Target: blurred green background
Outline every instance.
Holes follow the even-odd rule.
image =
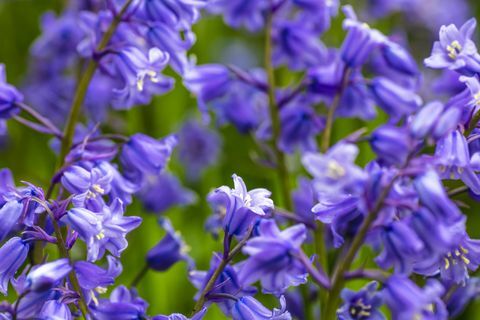
[[[243,177],[249,188],[264,186],[274,191],[274,198],[278,204],[275,173],[260,166],[251,159],[256,147],[252,137],[239,135],[233,128],[221,128],[223,143],[219,164],[207,171],[199,183],[192,184],[183,179],[184,184],[198,194],[197,204],[186,207],[170,209],[167,213],[176,229],[180,231],[191,248],[190,252],[200,270],[205,270],[208,266],[212,252],[221,250],[221,243],[214,240],[203,229],[204,222],[210,211],[204,197],[212,188],[226,184],[231,185],[231,174],[236,173]],[[24,81],[28,63],[28,51],[32,42],[39,34],[39,19],[46,10],[60,11],[63,0],[0,0],[0,62],[5,63],[9,82],[19,85]],[[48,147],[49,139],[13,122],[9,122],[9,138],[0,145],[0,166],[12,169],[17,183],[23,180],[47,187],[56,163],[55,155]],[[192,51],[197,57],[199,63],[222,61],[234,62],[238,57],[249,66],[259,66],[263,56],[262,35],[250,35],[226,28],[220,19],[210,17],[201,21],[194,29],[198,40]],[[124,134],[142,132],[159,138],[178,129],[183,119],[199,116],[195,101],[178,81],[175,89],[167,95],[156,98],[151,106],[138,107],[126,112],[118,112],[113,116],[125,120]],[[165,273],[149,272],[138,287],[140,295],[150,303],[149,314],[169,314],[175,312],[189,313],[193,306],[193,297],[196,291],[188,281],[186,265],[182,262]],[[129,284],[144,265],[144,254],[162,238],[163,232],[156,223],[156,217],[144,211],[139,203],[135,203],[128,208],[127,214],[143,216],[144,222],[141,227],[130,234],[128,248],[121,258],[125,270],[116,283]],[[356,120],[346,120],[335,126],[334,137],[341,137],[366,124]],[[337,45],[342,41],[341,19],[335,19],[332,29],[326,37],[326,43]],[[475,206],[469,209],[469,225],[472,237],[480,237],[478,211]],[[399,20],[399,16],[381,21],[378,26],[382,31],[389,32]],[[480,304],[474,303],[462,319],[480,319]],[[418,57],[424,57],[429,54],[431,43],[426,43],[413,50]],[[184,178],[184,171],[173,158],[168,168],[179,176]],[[212,307],[205,319],[221,319],[225,318],[218,309]],[[296,175],[302,172],[294,155],[289,161],[290,170]],[[371,157],[371,151],[364,144],[359,162],[366,163]],[[282,68],[277,75],[285,85],[293,78]],[[480,5],[479,1],[472,0],[472,5],[478,12]],[[369,124],[370,129],[382,121],[381,115],[374,123]],[[469,203],[468,199],[461,199]]]

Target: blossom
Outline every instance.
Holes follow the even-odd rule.
[[[341,296],[344,303],[337,311],[338,320],[352,320],[363,319],[382,320],[386,317],[378,310],[382,303],[382,299],[381,294],[377,291],[378,283],[374,282],[371,282],[357,292],[347,289],[342,290]]]
[[[239,276],[240,282],[246,284],[250,284],[258,280],[260,280],[264,293],[282,294],[289,286],[296,286],[306,282],[306,272],[301,262],[298,258],[300,248],[306,237],[306,227],[301,224],[296,225],[282,231],[279,230],[274,221],[266,220],[259,225],[259,236],[253,238],[248,241],[241,251],[250,256],[242,266]]]
[[[255,319],[262,320],[291,320],[291,315],[286,309],[286,305],[285,298],[282,296],[280,299],[281,308],[279,309],[269,310],[253,297],[246,296],[238,299],[232,309],[232,319],[237,320]]]
[[[68,211],[62,220],[78,233],[80,237],[87,245],[87,257],[89,261],[93,262],[101,258],[107,250],[115,256],[119,256],[122,251],[129,245],[125,238],[127,233],[139,226],[141,222],[141,218],[137,217],[127,217],[123,216],[124,211],[123,204],[119,199],[115,199],[109,207],[105,206],[101,212],[96,213],[84,208],[74,208]]]
[[[16,104],[17,103],[21,103],[23,100],[23,96],[16,88],[11,85],[7,83],[6,77],[5,66],[2,64],[0,64],[0,119],[8,119],[19,112],[20,110]]]
[[[444,24],[440,29],[439,36],[439,40],[434,43],[431,55],[429,58],[425,59],[425,65],[430,68],[441,69],[448,68],[457,71],[466,75],[470,75],[480,71],[480,56],[474,43],[471,39],[476,25],[476,20],[472,18],[462,25],[460,31],[455,25],[451,24],[446,26]]]
[[[156,245],[148,251],[146,258],[147,263],[150,268],[157,271],[166,271],[176,263],[182,260],[186,261],[191,268],[193,264],[193,260],[189,257],[187,253],[189,249],[178,232],[176,232],[168,219],[163,218],[159,220],[159,224],[165,229],[166,233],[162,240]]]
[[[68,306],[64,303],[60,302],[57,300],[50,300],[45,303],[40,311],[39,317],[42,319],[49,320],[62,319],[66,320],[70,320],[72,319],[72,315],[70,310]]]
[[[0,249],[0,255],[2,258],[0,261],[0,292],[6,295],[8,290],[8,284],[13,278],[18,269],[19,269],[26,259],[30,248],[29,244],[25,242],[19,237],[13,237],[4,244]]]
[[[63,258],[52,262],[43,264],[33,268],[31,272],[29,272],[26,278],[26,284],[25,288],[29,290],[41,292],[50,289],[56,285],[68,275],[72,270],[72,268],[67,258]]]
[[[234,28],[244,27],[250,31],[258,31],[264,24],[264,17],[265,13],[270,7],[269,1],[263,0],[219,0],[211,2],[213,3],[209,6],[206,7],[214,13],[221,13],[223,16],[226,24]]]
[[[90,310],[95,319],[101,320],[118,319],[135,319],[144,318],[148,305],[144,300],[139,297],[135,290],[130,290],[123,286],[119,286],[111,292],[109,299],[103,299],[99,300],[98,304],[93,304],[90,306]]]
[[[0,218],[2,222],[0,226],[0,240],[5,239],[19,221],[24,209],[24,205],[16,200],[12,200],[3,205],[3,206],[0,210]]]
[[[446,135],[455,129],[460,122],[462,114],[462,110],[454,106],[447,106],[438,101],[433,101],[422,107],[413,117],[413,119],[409,126],[409,130],[414,138],[424,138],[431,135],[434,139],[439,139]]]
[[[413,148],[414,144],[409,135],[407,130],[403,128],[400,128],[388,125],[384,125],[373,132],[370,141],[373,151],[377,154],[379,159],[387,164],[392,164],[401,165],[405,163]]]

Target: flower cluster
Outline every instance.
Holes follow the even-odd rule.
[[[381,1],[371,0],[358,10],[337,0],[69,0],[60,14],[46,13],[42,19],[42,32],[31,47],[27,81],[19,89],[7,81],[4,66],[0,64],[0,128],[11,120],[52,138],[50,146],[59,161],[46,186],[32,178],[17,184],[10,169],[0,169],[0,293],[8,297],[0,305],[0,319],[203,319],[216,306],[229,319],[338,319],[347,320],[386,319],[385,307],[393,319],[447,319],[460,316],[467,305],[480,295],[480,242],[470,230],[469,210],[480,198],[480,57],[475,40],[476,19],[467,20],[468,4],[460,0],[450,11],[430,13],[432,1],[401,0]],[[188,52],[195,42],[194,27],[202,15],[221,19],[231,30],[244,29],[250,37],[264,40],[264,65],[252,67],[212,62],[200,65]],[[159,138],[140,132],[125,134],[124,124],[111,121],[114,112],[152,103],[152,98],[172,90],[176,77],[196,99],[201,119],[186,118],[177,131]],[[177,263],[186,266],[186,278],[197,291],[191,302],[193,307],[180,313],[154,315],[138,289],[147,271],[170,272]],[[129,285],[113,285],[123,272],[122,255],[129,246],[128,238],[148,216],[131,212],[137,201],[156,218],[164,234],[153,247],[141,253],[144,266]],[[271,187],[249,189],[250,181],[233,173],[233,185],[227,184],[205,192],[202,184],[212,165],[237,157],[221,150],[240,149],[231,138],[238,131],[252,163],[266,173],[258,179]],[[210,214],[204,223],[193,226],[212,235],[217,247],[210,258],[199,260],[177,228],[177,220],[166,217],[172,207],[189,205],[206,198],[195,210]],[[376,20],[394,12],[418,20],[424,30],[440,30],[428,39],[432,43],[430,56],[415,54],[418,42],[407,43],[409,31],[389,35],[374,27]],[[332,41],[336,20],[342,20],[342,41]],[[233,164],[244,177],[250,176],[236,159]],[[355,291],[349,281],[362,281]],[[444,21],[446,13],[455,23]],[[225,134],[222,127],[234,128]],[[50,253],[55,245],[59,254]]]

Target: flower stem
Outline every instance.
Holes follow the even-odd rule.
[[[344,285],[345,281],[345,274],[350,268],[357,253],[364,241],[371,224],[375,221],[384,204],[385,199],[387,198],[392,188],[394,183],[398,176],[394,176],[390,182],[382,191],[373,209],[365,218],[350,246],[343,260],[340,262],[333,275],[332,282],[332,288],[329,295],[328,302],[326,305],[325,316],[325,320],[334,320],[336,315],[336,311],[338,307],[340,298],[340,292]]]
[[[280,120],[279,109],[276,102],[275,95],[276,82],[274,68],[272,62],[272,36],[273,10],[270,10],[267,15],[266,22],[265,47],[265,54],[264,61],[268,82],[268,97],[269,107],[272,129],[272,146],[276,157],[278,178],[279,177],[283,203],[287,210],[292,210],[292,202],[290,194],[290,182],[284,153],[280,150],[277,144],[280,138],[281,132],[281,124]]]
[[[145,265],[135,277],[133,281],[131,282],[130,287],[131,288],[136,287],[144,277],[147,273],[149,271],[149,267],[148,264],[145,264]]]
[[[88,63],[84,73],[80,79],[70,110],[66,125],[64,129],[64,138],[61,145],[60,159],[59,168],[63,165],[65,157],[68,153],[72,145],[75,129],[89,85],[98,67],[98,61],[95,59],[91,59]],[[118,26],[122,20],[122,17],[125,13],[133,0],[127,0],[119,12],[115,16],[112,22],[102,38],[95,52],[100,52],[105,49],[113,36]]]
[[[464,134],[467,138],[471,133],[474,129],[475,129],[477,125],[480,120],[480,110],[478,110],[473,116],[469,123],[469,125],[467,129],[465,130]]]

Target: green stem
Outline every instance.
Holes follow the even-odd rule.
[[[278,148],[277,142],[279,141],[281,134],[281,125],[279,111],[275,97],[276,82],[274,69],[271,58],[272,56],[272,35],[273,11],[267,14],[265,42],[265,54],[264,61],[268,82],[268,95],[269,109],[272,127],[272,145],[277,161],[277,171],[280,182],[282,197],[286,210],[292,210],[292,202],[290,194],[291,187],[290,184],[289,176],[284,153]]]
[[[351,245],[344,258],[339,264],[333,275],[332,284],[332,288],[329,295],[328,303],[326,304],[325,317],[326,320],[334,320],[336,316],[336,311],[339,305],[340,299],[340,294],[345,282],[345,273],[350,269],[355,257],[363,243],[367,233],[371,225],[376,219],[384,204],[384,202],[390,192],[397,177],[396,175],[383,190],[372,211],[367,215],[360,228],[353,240]]]
[[[69,151],[72,145],[75,129],[89,85],[98,67],[98,61],[95,59],[91,59],[88,63],[84,73],[80,80],[71,106],[70,111],[64,131],[64,138],[61,145],[60,159],[59,168],[63,165],[65,158]],[[95,52],[100,52],[105,49],[113,36],[125,13],[133,0],[127,0],[119,12],[114,18],[111,24],[103,36]]]
[[[131,281],[130,288],[136,287],[144,277],[147,273],[149,271],[149,267],[148,264],[145,264],[145,265],[141,270],[136,276],[132,282]]]
[[[476,127],[476,126],[480,120],[480,110],[478,110],[474,115],[469,123],[469,125],[467,129],[465,130],[464,134],[467,138],[471,133]]]
[[[69,263],[73,268],[73,262],[69,253],[66,247],[66,243],[64,239],[62,231],[59,225],[52,212],[48,206],[45,202],[38,198],[31,198],[35,201],[41,205],[47,212],[51,219],[54,229],[55,235],[58,241],[56,242],[59,254],[62,258],[66,258],[69,262]],[[79,300],[78,302],[79,308],[84,318],[87,319],[88,311],[87,304],[78,280],[76,273],[73,271],[69,273],[70,282],[73,288],[79,295]]]

